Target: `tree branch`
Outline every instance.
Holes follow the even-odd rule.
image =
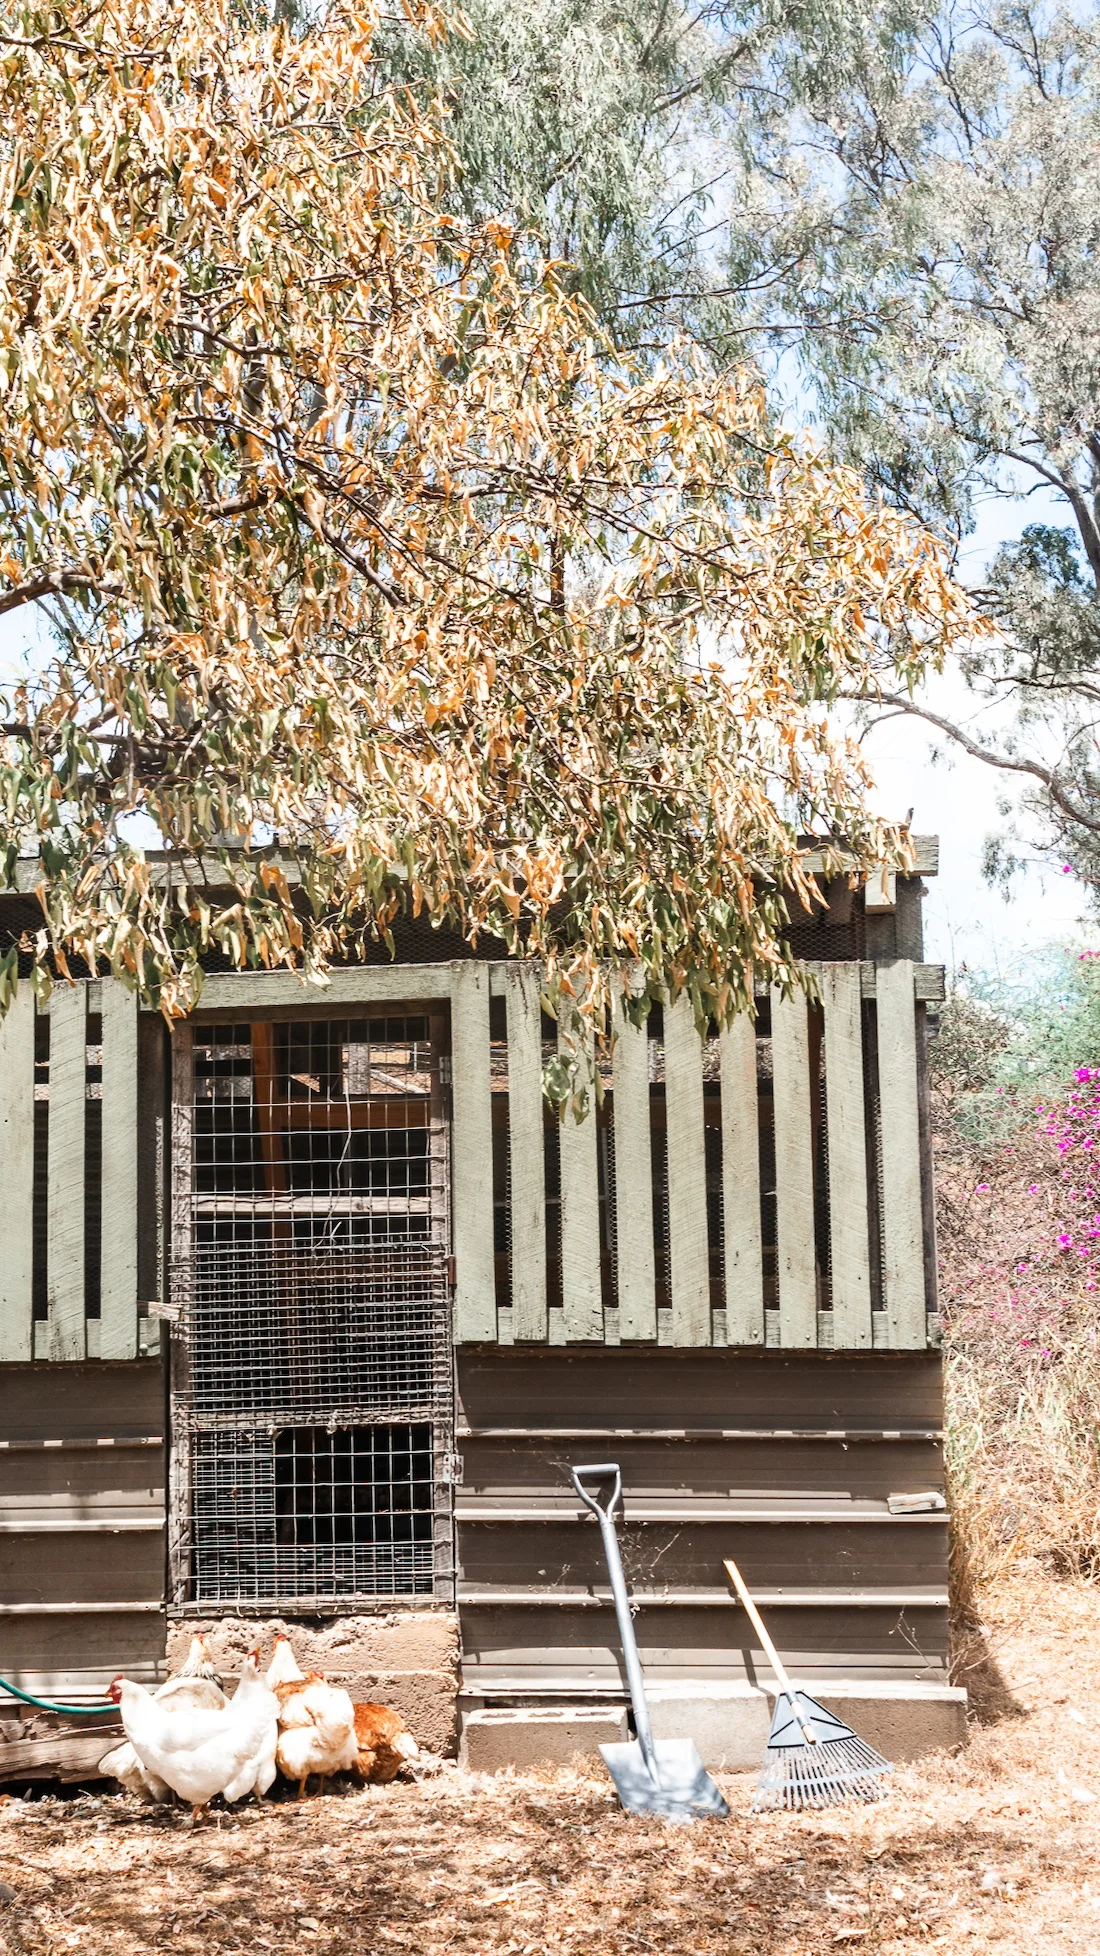
[[[1073,801],[1059,782],[1056,772],[1037,761],[1020,759],[991,750],[974,741],[961,727],[904,696],[885,692],[871,693],[843,690],[836,697],[852,702],[870,705],[887,705],[901,713],[919,718],[945,734],[973,758],[1000,770],[1028,775],[1038,780],[1046,789],[1052,801],[1071,822],[1095,834],[1100,834],[1100,810],[1093,816]]]
[[[10,588],[0,595],[0,615],[47,597],[60,595],[67,591],[94,590],[105,595],[118,594],[121,588],[116,580],[98,578],[87,566],[64,570],[55,570],[43,574],[38,578]]]

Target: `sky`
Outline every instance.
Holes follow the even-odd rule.
[[[873,728],[863,745],[875,776],[874,807],[882,815],[895,820],[913,808],[912,832],[940,836],[940,874],[928,883],[924,910],[926,958],[955,970],[962,966],[1009,974],[1020,954],[1049,944],[1076,941],[1100,942],[1097,925],[1088,920],[1081,886],[1056,865],[1034,862],[1015,878],[1008,898],[985,882],[981,868],[984,840],[1006,826],[997,804],[1007,797],[1015,806],[1021,793],[1014,778],[974,759],[907,715]],[[977,525],[960,556],[960,573],[965,582],[977,582],[998,545],[1032,521],[1066,525],[1070,513],[1058,498],[1030,495],[1025,503],[1009,498],[991,499],[979,508]],[[957,672],[932,679],[921,697],[931,709],[981,735],[981,722],[975,722],[975,701]]]

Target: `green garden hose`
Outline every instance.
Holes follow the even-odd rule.
[[[29,1694],[5,1679],[0,1678],[0,1688],[24,1702],[44,1710],[65,1715],[78,1716],[99,1714],[119,1709],[112,1701],[104,1704],[73,1706],[53,1703]]]

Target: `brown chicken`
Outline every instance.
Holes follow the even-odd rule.
[[[419,1748],[400,1714],[384,1706],[372,1703],[361,1703],[354,1706],[355,1735],[359,1750],[353,1769],[363,1781],[385,1784],[393,1780],[403,1766],[419,1758]]]

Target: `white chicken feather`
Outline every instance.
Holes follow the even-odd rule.
[[[179,1673],[165,1681],[153,1695],[158,1702],[169,1703],[175,1708],[194,1707],[217,1710],[225,1706],[228,1701],[220,1684],[205,1635],[200,1634],[192,1637],[188,1656]],[[169,1800],[171,1789],[165,1782],[143,1766],[128,1739],[101,1758],[99,1771],[120,1781],[126,1791],[147,1801],[161,1803]]]
[[[277,1636],[266,1680],[278,1699],[279,1707],[276,1761],[284,1775],[298,1784],[298,1797],[303,1797],[310,1775],[324,1777],[354,1768],[360,1750],[355,1730],[355,1709],[348,1692],[327,1682],[319,1672],[303,1673],[285,1636]]]
[[[218,1792],[233,1800],[256,1788],[264,1777],[276,1727],[278,1703],[259,1671],[258,1651],[247,1657],[234,1698],[219,1708],[160,1701],[139,1684],[120,1677],[113,1682],[109,1695],[120,1705],[126,1735],[144,1771],[158,1778],[192,1806],[195,1818]]]

